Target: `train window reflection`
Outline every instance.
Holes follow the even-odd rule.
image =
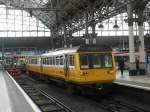
[[[112,59],[111,55],[104,55],[104,66],[107,67],[112,67]]]
[[[88,57],[90,56],[86,55],[81,55],[80,58],[81,68],[89,68],[89,61]]]
[[[71,55],[69,57],[69,66],[74,66],[74,57],[75,56]]]
[[[60,65],[63,65],[64,64],[64,60],[63,56],[60,56]]]
[[[90,69],[97,68],[107,68],[112,67],[112,58],[111,53],[106,53],[108,54],[104,53],[95,53],[91,54],[81,54],[80,57],[80,63],[81,69],[85,69],[90,68]]]
[[[102,60],[100,55],[99,54],[95,54],[92,56],[93,64],[93,68],[97,68],[102,67]]]

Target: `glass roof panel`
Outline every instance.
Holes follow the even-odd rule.
[[[6,6],[4,5],[0,5],[0,37],[27,37],[31,36],[32,37],[37,37],[42,36],[42,37],[46,36],[50,36],[50,29],[47,28],[41,21],[34,17],[33,15],[31,18],[29,13],[25,11],[12,8],[6,8]],[[37,1],[42,1],[46,3],[46,0],[45,1],[41,0],[39,0]]]

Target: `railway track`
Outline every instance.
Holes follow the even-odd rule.
[[[102,108],[107,111],[110,112],[150,112],[150,110],[144,108],[140,106],[136,106],[132,104],[128,103],[118,100],[117,101],[114,97],[110,96],[112,97],[109,96],[105,97],[107,96],[103,97],[101,95],[101,98],[89,97],[87,98],[91,98],[90,99],[95,101],[100,104],[100,108]]]
[[[16,77],[15,79],[16,81],[23,89],[28,95],[35,103],[41,110],[43,112],[73,112],[73,111],[63,104],[51,96],[49,95],[45,92],[39,88],[38,88],[33,85],[27,83],[26,80],[28,80],[22,77]]]
[[[26,77],[18,77],[20,78],[15,78],[15,79],[20,85],[24,90],[31,98],[39,107],[42,111],[43,112],[73,112],[73,111],[57,100],[39,88],[35,87],[31,84],[27,84],[25,80],[35,81],[36,84],[36,81]],[[84,97],[96,102],[97,103],[99,104],[99,108],[103,109],[106,112],[150,112],[150,110],[148,110],[141,106],[136,106],[130,103],[127,103],[120,100],[114,98],[114,95],[106,96],[101,95],[97,96],[84,96]]]

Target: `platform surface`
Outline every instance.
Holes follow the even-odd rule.
[[[10,77],[6,71],[0,71],[0,112],[40,112],[40,111],[33,102],[29,98],[25,97],[24,93],[18,88],[18,84],[17,86],[15,82],[14,84],[14,80]]]
[[[129,76],[129,73],[126,69],[126,72],[125,70],[122,78],[120,71],[117,71],[116,76],[116,81],[114,81],[114,83],[127,86],[138,88],[148,90],[150,91],[150,74],[148,74],[142,75],[144,74],[135,76]]]

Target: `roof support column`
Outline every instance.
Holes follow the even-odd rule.
[[[94,20],[94,11],[92,11],[91,14],[91,16],[93,20],[90,24],[90,25],[92,29],[92,34],[89,34],[88,31],[88,25],[89,27],[88,18],[88,14],[86,11],[85,14],[85,36],[84,34],[85,38],[85,44],[96,44],[96,37],[95,28],[96,24]]]
[[[145,55],[146,57],[145,53],[144,48],[145,50],[144,41],[144,32],[143,21],[144,23],[143,13],[144,9],[142,8],[141,8],[137,10],[138,20],[138,28],[139,38],[138,42],[139,46],[138,45],[139,49],[139,55],[138,55],[140,62],[140,70],[141,70],[144,75],[145,73],[146,66],[145,59]]]
[[[85,12],[85,34],[88,34],[88,14],[89,13]]]
[[[67,35],[66,32],[67,34],[66,29],[66,25],[63,26],[64,38],[64,47],[67,48],[67,37],[66,39]]]
[[[85,36],[84,34],[85,40],[85,44],[89,44],[90,42],[89,38],[88,25],[88,13],[86,12],[84,13],[85,21]]]
[[[135,65],[134,61],[135,63],[135,49],[134,42],[133,27],[133,7],[131,3],[127,5],[128,20],[128,24],[129,34],[129,63],[130,61],[129,68],[129,74],[132,74],[130,75],[134,74],[135,69],[136,71]]]
[[[54,43],[53,38],[54,40],[55,34],[54,29],[51,29],[51,36],[50,43],[51,41],[50,45],[51,43],[51,48],[54,49]]]
[[[92,18],[93,20],[91,24],[92,30],[92,44],[96,44],[96,36],[97,36],[95,32],[95,28],[96,24],[94,18],[94,11],[92,11]]]

